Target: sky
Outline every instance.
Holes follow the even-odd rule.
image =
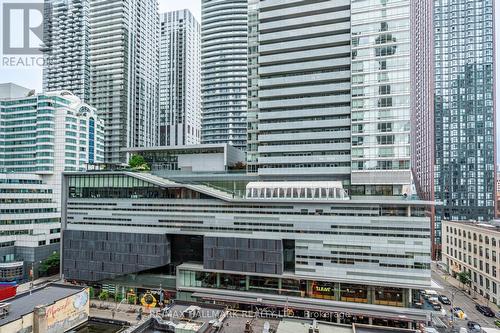
[[[40,91],[42,84],[42,72],[41,67],[37,66],[22,67],[4,67],[0,61],[0,82],[13,82],[26,87]],[[201,22],[201,0],[159,0],[160,13],[175,10],[183,9],[187,8],[192,12],[197,19]],[[500,162],[500,65],[497,64],[496,69],[497,88],[496,95],[498,113],[497,114],[497,151],[498,149],[497,158]],[[496,12],[496,34],[497,38],[496,47],[497,61],[500,61],[500,0],[495,0]],[[13,2],[13,0],[0,0],[0,5],[4,2]],[[27,2],[36,1],[38,0],[24,0],[21,2]]]

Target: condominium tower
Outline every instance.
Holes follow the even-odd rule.
[[[495,154],[494,47],[494,0],[457,1],[435,0],[434,5],[435,64],[436,68],[435,75],[435,199],[443,202],[443,206],[436,211],[436,229],[440,230],[441,220],[491,220],[495,213]],[[436,242],[441,244],[441,236],[437,233]]]
[[[201,36],[200,25],[188,9],[161,14],[160,67],[160,141],[160,145],[174,146],[199,144],[201,135],[201,87],[200,40]]]
[[[202,80],[202,143],[227,143],[244,150],[246,146],[246,135],[247,121],[246,117],[247,103],[247,65],[248,7],[247,0],[202,0],[202,24],[201,28],[202,34],[201,48]]]
[[[92,93],[91,104],[97,108],[105,123],[105,161],[109,163],[124,163],[127,159],[126,148],[152,146],[157,144],[158,137],[159,83],[158,77],[159,59],[159,20],[157,0],[135,0],[131,1],[119,0],[104,1],[100,0],[90,0],[90,25],[91,89]]]
[[[412,193],[411,148],[412,111],[432,114],[430,91],[420,94],[415,87],[429,84],[429,63],[415,56],[419,48],[430,49],[425,40],[432,16],[428,6],[423,6],[421,1],[399,0],[379,3],[357,0],[305,1],[288,1],[270,0],[250,3],[250,55],[249,134],[248,171],[264,177],[280,176],[336,179],[349,186],[353,194],[384,195],[400,195]],[[428,131],[429,123],[417,128],[422,132]]]
[[[89,45],[90,36],[89,17],[89,10],[90,0],[45,0],[44,27],[44,58],[46,64],[43,71],[43,91],[68,90],[86,102],[90,101],[90,68]]]

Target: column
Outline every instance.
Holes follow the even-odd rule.
[[[340,282],[339,284],[338,282],[334,284],[335,290],[335,300],[337,301],[341,301],[341,287]]]
[[[216,273],[216,287],[219,288],[220,288],[220,273]]]
[[[375,294],[376,292],[374,287],[372,286],[367,286],[367,294],[368,304],[374,304],[375,302]]]
[[[47,321],[46,310],[46,306],[37,306],[34,308],[33,317],[33,333],[46,333],[47,331]]]

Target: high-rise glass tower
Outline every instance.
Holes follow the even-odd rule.
[[[156,0],[111,0],[107,1],[91,0],[90,13],[90,27],[91,89],[92,93],[91,104],[96,107],[105,122],[105,161],[109,163],[125,163],[128,155],[124,150],[129,147],[143,147],[156,145],[158,141],[159,77],[159,22],[158,5]]]
[[[441,244],[440,220],[481,220],[488,221],[494,217],[495,209],[495,164],[494,39],[494,0],[434,0],[435,70],[435,191],[436,200],[443,201],[443,206],[436,209],[436,242]]]
[[[376,1],[352,0],[352,105],[352,184],[366,184],[369,195],[376,186],[386,186],[387,193],[398,194],[397,186],[411,183],[410,160],[411,156],[410,141],[411,119],[411,48],[411,21],[410,0]]]
[[[43,72],[43,91],[68,90],[86,102],[90,101],[90,69],[89,46],[90,33],[89,22],[89,8],[90,0],[45,0],[44,27],[44,58],[46,65]]]
[[[250,107],[249,127],[250,147],[248,157],[248,171],[266,177],[322,177],[326,176],[349,182],[351,160],[349,143],[351,134],[350,83],[351,42],[350,27],[350,0],[330,1],[297,1],[292,4],[279,1],[259,1],[257,17],[255,6],[251,6],[250,47]]]
[[[246,149],[246,135],[247,121],[246,117],[247,105],[247,67],[248,5],[247,0],[202,0],[202,24],[201,28],[202,34],[201,50],[202,76],[202,142],[207,144],[214,143],[227,143],[242,149]]]
[[[200,30],[200,25],[190,11],[186,9],[161,14],[160,70],[160,145],[174,146],[196,144],[200,143],[201,131],[201,83],[200,42],[201,35]]]
[[[419,138],[421,133],[427,133],[433,128],[429,122],[418,123],[415,119],[432,115],[432,82],[430,29],[432,17],[431,7],[424,1],[397,0],[387,1],[356,0],[296,1],[263,0],[251,2],[249,8],[249,82],[248,171],[266,177],[304,177],[321,179],[325,177],[342,181],[356,195],[408,195],[415,192],[411,184],[430,179],[420,172],[412,173],[412,156],[423,157],[414,159],[414,164],[420,163],[426,173],[432,174],[432,158],[422,153],[429,148],[415,142],[412,152],[412,137]]]

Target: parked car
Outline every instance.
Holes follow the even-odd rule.
[[[466,320],[467,318],[467,316],[465,312],[459,307],[455,307],[451,309],[455,317]]]
[[[447,296],[443,295],[440,295],[438,298],[439,301],[444,305],[451,305],[451,301],[449,300]]]
[[[481,330],[481,326],[476,322],[472,321],[468,321],[467,326],[469,330],[474,331],[480,332]]]
[[[481,304],[476,304],[476,309],[482,314],[488,317],[494,317],[495,315],[495,314],[492,310],[492,309],[487,306],[479,305]]]
[[[436,311],[440,311],[442,307],[441,306],[438,302],[434,301],[430,301],[429,303],[435,312]]]

